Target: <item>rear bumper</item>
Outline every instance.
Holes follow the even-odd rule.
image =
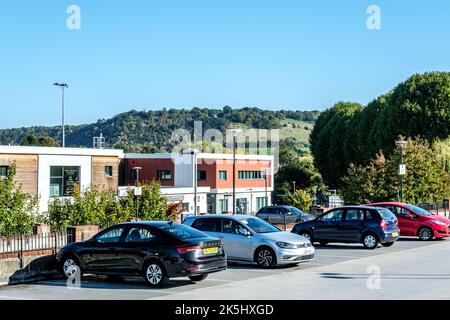
[[[398,228],[394,228],[385,231],[380,234],[380,242],[383,243],[390,242],[394,242],[398,240],[400,236],[400,229]]]
[[[223,257],[218,257],[214,259],[202,260],[194,261],[190,261],[182,259],[178,262],[176,269],[169,273],[169,277],[181,277],[195,275],[205,274],[218,272],[223,271],[227,269],[227,260],[226,256],[221,256]]]

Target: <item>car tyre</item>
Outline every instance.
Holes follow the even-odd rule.
[[[363,236],[362,242],[365,248],[368,249],[372,250],[378,247],[379,241],[377,237],[373,234],[372,233],[368,233]]]
[[[167,285],[169,281],[169,278],[166,270],[162,263],[156,260],[151,260],[145,264],[143,270],[143,274],[144,278],[150,287],[157,288],[161,288]]]
[[[82,276],[82,272],[79,261],[75,257],[71,255],[67,255],[61,259],[60,270],[62,274],[65,278],[73,278],[77,276],[77,272],[80,272],[80,277]]]
[[[384,242],[386,243],[382,243],[382,246],[386,247],[390,247],[396,242]]]
[[[267,247],[262,247],[257,250],[257,251],[255,255],[255,259],[259,267],[267,269],[275,267],[277,263],[276,258],[276,256],[274,252],[271,248]]]
[[[189,279],[194,282],[199,282],[205,280],[208,276],[208,274],[202,274],[204,275],[200,275],[190,276]]]
[[[300,231],[298,234],[303,237],[307,239],[312,243],[313,243],[314,239],[313,241],[313,237],[312,235],[309,231],[303,230],[304,231]]]
[[[433,232],[431,228],[427,227],[421,227],[418,232],[419,239],[423,241],[428,241],[433,239]]]

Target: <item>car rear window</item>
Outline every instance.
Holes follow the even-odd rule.
[[[392,213],[393,212],[387,209],[382,209],[384,210],[379,210],[379,212],[383,218],[383,219],[390,220],[394,219],[396,218],[394,214]]]
[[[200,231],[190,227],[184,225],[178,224],[166,224],[168,225],[160,226],[159,229],[177,238],[182,240],[193,239],[197,238],[208,237],[208,235]]]

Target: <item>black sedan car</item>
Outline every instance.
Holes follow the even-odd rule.
[[[366,249],[375,249],[379,243],[387,247],[393,245],[395,241],[399,238],[400,231],[397,225],[397,219],[392,212],[384,208],[364,206],[346,206],[328,211],[314,220],[296,224],[292,230],[292,232],[308,238],[311,242],[319,242],[322,246],[330,242],[353,243],[362,243]]]
[[[151,287],[164,287],[171,277],[188,277],[195,282],[204,280],[209,273],[221,271],[227,269],[227,260],[221,241],[193,228],[181,224],[166,222],[131,222],[112,226],[102,231],[88,241],[70,244],[62,248],[57,255],[58,264],[62,273],[67,277],[74,277],[77,272],[84,273],[108,275],[142,276]]]

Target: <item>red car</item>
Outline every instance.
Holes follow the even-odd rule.
[[[398,220],[398,228],[399,226],[401,236],[417,236],[422,240],[426,241],[434,238],[444,238],[450,236],[449,232],[450,220],[444,217],[437,215],[435,215],[419,207],[407,203],[393,202],[383,202],[381,203],[377,203],[369,204],[369,206],[383,207],[388,209],[394,213]]]

